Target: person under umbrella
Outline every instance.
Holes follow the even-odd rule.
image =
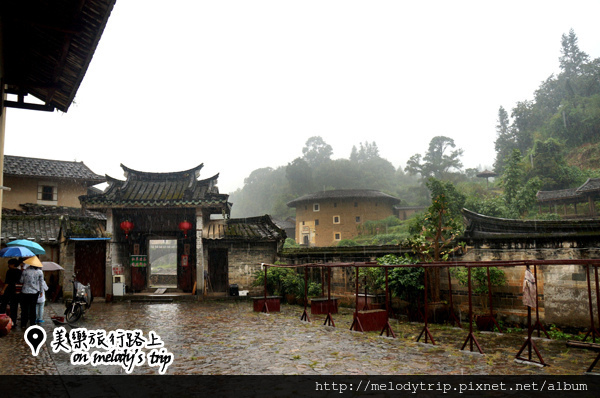
[[[29,266],[23,270],[20,280],[23,285],[21,293],[21,328],[26,328],[28,321],[31,326],[36,325],[36,309],[38,297],[42,294],[44,284],[43,283],[44,279],[42,269],[43,266],[37,256],[28,258],[23,262]]]
[[[18,259],[14,258],[8,261],[9,268],[6,273],[5,284],[1,292],[2,295],[0,305],[0,313],[6,314],[7,305],[10,305],[10,317],[14,325],[16,325],[18,308],[20,295],[17,291],[16,285],[19,284],[22,270],[18,267],[21,263]]]

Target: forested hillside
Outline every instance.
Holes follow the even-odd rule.
[[[431,177],[454,184],[466,198],[464,205],[475,211],[494,216],[511,217],[536,217],[535,194],[538,190],[549,190],[575,187],[585,182],[586,178],[599,176],[600,162],[600,59],[592,59],[578,47],[575,31],[562,35],[559,60],[560,72],[547,78],[533,94],[533,99],[518,102],[509,113],[503,107],[499,108],[496,130],[494,170],[500,175],[488,186],[485,179],[476,177],[478,170],[464,169],[461,161],[462,149],[456,148],[452,138],[440,135],[433,138],[428,148],[414,148],[415,153],[404,166],[396,169],[390,161],[381,157],[376,143],[365,141],[354,146],[348,158],[332,159],[333,148],[318,136],[310,137],[302,150],[303,156],[292,160],[284,167],[255,169],[245,180],[244,187],[231,194],[230,200],[233,204],[232,217],[243,217],[267,214],[282,218],[294,214],[294,210],[287,207],[286,202],[307,193],[330,189],[376,189],[400,198],[404,205],[428,205],[430,200],[425,182]]]

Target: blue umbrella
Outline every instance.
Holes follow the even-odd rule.
[[[0,257],[31,257],[35,255],[32,251],[27,248],[19,246],[14,246],[12,247],[7,247],[0,250]]]
[[[23,247],[27,248],[37,255],[41,255],[46,253],[42,246],[37,243],[33,241],[22,239],[18,240],[15,240],[8,243],[7,242],[7,246],[12,247]]]

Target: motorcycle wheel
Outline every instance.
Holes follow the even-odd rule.
[[[66,315],[66,319],[67,323],[73,323],[78,321],[82,315],[82,309],[80,305],[73,305],[67,310]]]

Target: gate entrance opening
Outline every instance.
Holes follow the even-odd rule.
[[[156,288],[177,288],[177,239],[161,239],[159,240],[149,240],[149,252],[150,273],[148,281],[149,287]]]

